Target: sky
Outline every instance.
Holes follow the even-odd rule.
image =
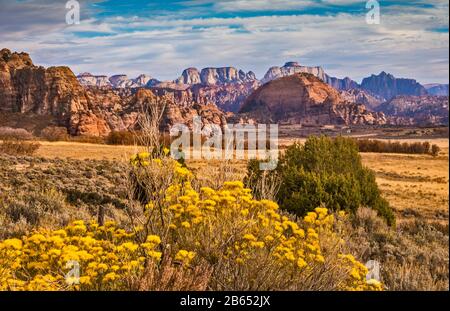
[[[448,0],[380,0],[380,24],[367,24],[366,19],[366,1],[348,0],[137,0],[80,0],[80,24],[66,24],[66,0],[0,0],[0,48],[29,52],[35,64],[46,66],[67,65],[77,74],[87,72],[98,75],[128,74],[131,78],[143,73],[161,80],[175,80],[188,66],[198,68],[232,66],[242,70],[255,72],[258,78],[262,78],[271,66],[280,66],[289,61],[295,61],[308,66],[322,66],[329,75],[343,78],[348,76],[359,82],[365,77],[385,71],[397,77],[413,78],[422,83],[448,83],[449,67],[449,11]]]

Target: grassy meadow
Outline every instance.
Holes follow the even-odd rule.
[[[427,220],[448,223],[449,201],[449,139],[417,139],[410,139],[398,140],[396,141],[409,142],[428,141],[439,146],[442,150],[438,157],[426,155],[373,153],[361,153],[363,164],[375,171],[378,184],[383,194],[396,211],[397,217],[401,220],[411,220],[419,216]],[[54,158],[80,160],[102,160],[127,162],[130,156],[143,149],[141,147],[131,146],[116,146],[84,143],[64,142],[52,142],[40,141],[41,146],[35,156],[53,159]],[[235,176],[238,180],[242,180],[245,174],[246,161],[242,160],[229,161],[225,163],[215,160],[206,161],[190,160],[188,165],[200,176],[208,176],[219,167],[232,166],[226,172]],[[281,139],[280,144],[285,147],[296,141],[303,142],[307,139],[294,139]],[[24,169],[21,165],[17,169]]]
[[[152,158],[143,147],[60,141],[33,141],[41,146],[31,155],[0,154],[0,289],[9,290],[303,290],[449,290],[448,226],[449,139],[429,138],[411,138],[400,140],[409,143],[427,141],[440,147],[440,155],[384,153],[360,153],[362,164],[372,171],[382,197],[386,199],[396,218],[396,226],[390,226],[371,208],[361,206],[350,214],[338,212],[319,206],[305,216],[291,214],[272,201],[270,180],[264,197],[253,197],[243,188],[248,164],[247,160],[186,160],[187,168],[167,157]],[[85,273],[76,285],[70,285],[61,273],[68,257],[82,261]],[[374,259],[381,263],[381,282],[364,280],[368,270],[363,263]],[[281,138],[283,155],[296,140],[305,143],[306,139]]]

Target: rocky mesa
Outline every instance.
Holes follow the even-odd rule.
[[[262,86],[249,96],[240,111],[250,116],[258,121],[271,122],[283,122],[301,124],[306,126],[331,125],[351,125],[374,124],[384,124],[386,120],[383,113],[374,113],[367,110],[364,105],[354,103],[347,101],[333,88],[314,75],[307,73],[300,73],[274,80]]]

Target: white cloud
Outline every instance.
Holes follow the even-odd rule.
[[[92,18],[86,19],[78,26],[61,25],[57,23],[42,23],[42,27],[23,27],[14,32],[0,32],[0,42],[10,49],[30,51],[35,62],[44,65],[68,65],[77,73],[87,71],[99,74],[127,73],[131,76],[146,73],[161,79],[175,79],[184,68],[195,66],[201,68],[209,66],[232,66],[255,71],[260,78],[271,65],[282,65],[285,61],[295,60],[306,65],[322,65],[328,73],[339,77],[348,76],[359,81],[367,75],[385,70],[397,76],[416,78],[421,82],[448,82],[448,55],[449,45],[448,34],[426,31],[439,27],[448,27],[448,11],[441,8],[406,9],[402,7],[382,14],[382,25],[367,25],[363,15],[339,14],[335,16],[303,15],[295,16],[264,16],[245,18],[209,18],[183,19],[158,17],[126,19],[122,18],[107,18],[99,21]],[[76,32],[106,32],[109,36],[89,38],[77,36]],[[269,1],[258,1],[262,6]],[[291,3],[295,1],[283,0]],[[247,1],[242,0],[240,5]]]

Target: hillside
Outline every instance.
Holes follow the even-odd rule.
[[[301,73],[274,80],[262,86],[249,96],[239,112],[245,113],[258,120],[264,120],[272,122],[285,122],[296,123],[304,125],[323,125],[328,124],[339,125],[362,124],[385,124],[384,114],[370,112],[362,105],[349,102],[342,98],[337,90],[323,82],[312,74]]]

